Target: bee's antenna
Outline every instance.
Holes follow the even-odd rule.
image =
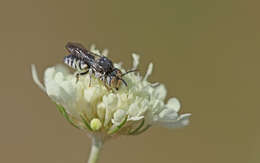
[[[122,77],[129,73],[135,72],[138,71],[137,69],[135,70],[131,70],[126,72],[122,74]]]
[[[120,80],[125,84],[123,85],[128,86],[126,81],[124,79],[120,78],[118,79]]]

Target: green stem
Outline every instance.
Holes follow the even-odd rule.
[[[90,153],[88,163],[97,163],[97,161],[99,157],[101,149],[103,145],[103,143],[102,139],[98,136],[93,135],[92,140],[92,144]]]

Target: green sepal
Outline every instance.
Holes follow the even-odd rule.
[[[91,131],[93,131],[86,119],[84,115],[82,114],[80,114],[80,116],[86,127]]]
[[[110,135],[114,134],[120,130],[124,125],[127,121],[127,116],[122,123],[114,128],[108,131],[109,136]]]
[[[57,108],[61,114],[65,117],[68,122],[76,128],[80,129],[79,128],[75,123],[74,125],[73,121],[69,118],[69,116],[67,112],[63,106],[61,105],[59,105],[55,103]]]
[[[148,125],[141,130],[131,135],[138,135],[144,132],[150,128],[151,126],[152,125]]]
[[[137,128],[133,130],[128,132],[129,135],[133,135],[139,131],[143,126],[145,121],[143,117],[141,124],[140,122],[140,124]]]

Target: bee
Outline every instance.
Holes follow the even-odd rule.
[[[68,42],[65,47],[65,48],[71,53],[64,58],[64,63],[77,70],[76,77],[78,82],[80,76],[89,73],[90,77],[90,81],[89,86],[91,86],[91,76],[93,75],[97,78],[104,82],[104,85],[109,89],[114,87],[117,91],[121,85],[121,81],[125,86],[127,86],[127,82],[123,79],[123,76],[129,73],[137,71],[135,70],[131,70],[124,73],[119,69],[114,67],[113,63],[108,57],[99,55],[91,52],[89,51],[80,44],[76,43]]]

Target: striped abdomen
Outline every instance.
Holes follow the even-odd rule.
[[[84,70],[88,68],[88,66],[83,60],[79,58],[74,55],[70,54],[71,55],[65,56],[64,61],[64,63],[73,68],[74,69],[80,70]]]

